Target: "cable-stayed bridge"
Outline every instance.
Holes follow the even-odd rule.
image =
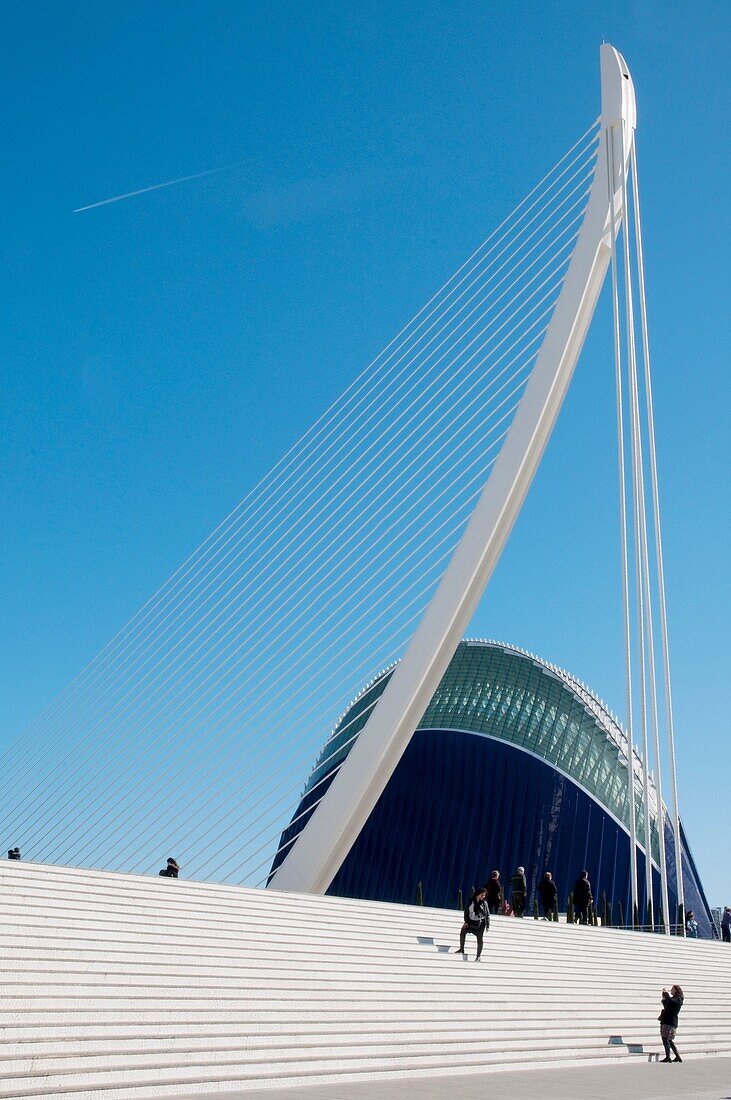
[[[271,885],[278,889],[324,892],[396,766],[489,581],[549,439],[608,270],[613,301],[627,694],[628,805],[633,847],[650,848],[650,770],[653,763],[661,808],[661,736],[668,735],[672,821],[679,850],[671,696],[637,169],[634,90],[625,62],[607,45],[602,48],[602,113],[380,354],[9,751],[2,765],[2,831],[30,860],[153,874],[171,853],[189,877],[255,886],[266,884],[275,855],[283,856]],[[277,852],[324,737],[372,675],[399,658],[397,670],[291,851]],[[659,828],[664,928],[671,928],[663,839]],[[634,837],[641,816],[646,836]]]
[[[3,760],[0,811],[8,845],[22,845],[23,860],[0,864],[0,926],[8,948],[1,975],[0,1097],[177,1097],[324,1082],[457,1074],[515,1067],[625,1062],[658,1055],[658,990],[671,980],[687,989],[679,1039],[684,1056],[731,1053],[729,955],[713,943],[641,934],[640,929],[599,928],[494,918],[482,967],[450,952],[461,919],[455,911],[323,895],[361,840],[360,830],[421,734],[457,734],[441,743],[444,771],[474,731],[493,737],[492,714],[500,712],[506,735],[499,751],[509,760],[511,729],[530,726],[533,772],[569,757],[594,769],[604,793],[589,806],[629,852],[632,900],[649,904],[626,922],[676,932],[668,898],[683,902],[661,532],[636,155],[634,91],[625,62],[611,46],[602,46],[602,113],[409,323],[22,737]],[[627,692],[625,730],[591,691],[566,672],[506,645],[460,641],[510,533],[557,417],[607,272],[612,300],[618,436],[619,530]],[[184,866],[180,882],[150,877],[171,854]],[[671,810],[663,804],[661,764],[670,764]],[[426,707],[441,714],[413,738]],[[516,668],[524,688],[507,702]],[[654,899],[662,920],[647,920]]]

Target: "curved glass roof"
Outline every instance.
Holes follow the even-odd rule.
[[[457,729],[506,741],[548,762],[590,793],[610,814],[629,830],[627,759],[627,738],[617,719],[588,688],[567,673],[523,651],[502,643],[480,640],[466,640],[461,642],[417,729]],[[337,724],[309,778],[305,793],[323,780],[346,757],[392,674],[393,666],[380,674],[364,689]],[[638,841],[644,849],[644,813],[642,795],[642,763],[634,753],[634,783]],[[651,791],[652,847],[655,860],[658,852],[655,787]]]

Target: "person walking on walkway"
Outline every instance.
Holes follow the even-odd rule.
[[[477,948],[476,961],[480,961],[483,947],[484,932],[490,928],[489,914],[486,899],[486,892],[484,888],[474,892],[468,904],[464,910],[464,922],[460,932],[460,945],[456,952],[465,956],[465,941],[467,933],[475,936],[477,941]]]
[[[588,923],[590,906],[593,902],[593,894],[587,870],[583,870],[576,882],[573,889],[573,898],[574,908],[578,918],[578,922],[585,925]]]
[[[721,919],[721,925],[722,939],[724,943],[731,943],[731,907],[727,906],[724,909]]]
[[[511,899],[514,915],[517,917],[522,917],[526,906],[527,890],[527,886],[524,867],[519,866],[511,877],[510,881],[511,893]]]
[[[699,927],[693,911],[688,911],[686,919],[686,935],[690,938],[699,938]]]
[[[548,920],[552,920],[555,905],[557,897],[557,887],[552,877],[552,873],[547,871],[545,874],[538,887],[538,891],[543,909],[544,913],[544,917]]]
[[[500,874],[498,870],[494,870],[485,886],[487,904],[489,913],[494,915],[502,912],[504,901],[503,888],[500,879]]]
[[[674,1043],[678,1022],[678,1014],[683,1006],[684,996],[681,986],[673,985],[669,993],[663,988],[662,995],[662,1010],[659,1017],[661,1037],[665,1052],[665,1056],[661,1061],[667,1063],[672,1062],[683,1062]],[[670,1050],[674,1053],[674,1059],[670,1058]]]

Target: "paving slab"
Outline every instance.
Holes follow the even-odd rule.
[[[455,1100],[543,1100],[649,1100],[666,1100],[673,1095],[692,1100],[731,1100],[731,1058],[692,1057],[679,1064],[650,1063],[638,1060],[623,1064],[613,1061],[595,1065],[567,1066],[556,1068],[498,1071],[441,1077],[425,1073],[418,1077],[389,1080],[320,1084],[286,1088],[270,1087],[231,1093],[200,1094],[197,1100],[220,1100],[224,1096],[229,1100]]]

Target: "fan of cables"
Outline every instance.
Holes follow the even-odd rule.
[[[335,402],[4,756],[2,770],[2,827],[30,859],[150,873],[172,852],[187,876],[253,884],[264,882],[283,829],[290,820],[315,760],[322,769],[328,762],[328,734],[363,683],[402,654],[439,580],[490,472],[530,374],[572,254],[594,171],[599,128],[594,124]]]

